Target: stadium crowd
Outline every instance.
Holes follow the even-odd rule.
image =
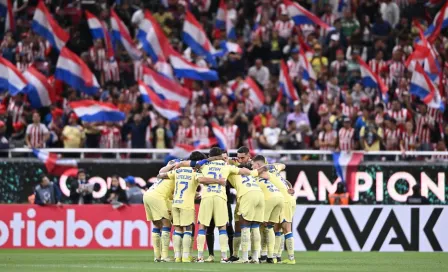
[[[219,81],[177,80],[192,92],[191,100],[184,109],[180,120],[170,121],[159,115],[152,106],[144,103],[139,95],[137,81],[141,79],[143,66],[158,68],[145,53],[141,60],[133,61],[124,49],[119,47],[115,52],[116,66],[107,61],[103,40],[92,40],[84,11],[88,10],[109,25],[110,11],[112,7],[129,29],[133,38],[146,8],[151,11],[173,46],[192,62],[203,67],[208,65],[204,58],[194,54],[182,42],[181,35],[185,9],[189,9],[196,17],[216,49],[226,37],[225,31],[214,27],[219,1],[179,0],[157,1],[129,0],[114,1],[100,0],[63,1],[49,0],[44,1],[56,20],[71,36],[66,46],[83,59],[96,76],[101,86],[101,92],[92,99],[113,103],[126,114],[126,120],[119,123],[82,123],[69,106],[67,102],[88,98],[86,94],[77,91],[53,77],[58,55],[45,39],[33,33],[30,27],[37,1],[33,0],[14,0],[15,31],[3,33],[0,45],[1,56],[10,61],[21,71],[31,66],[46,75],[57,96],[56,102],[49,108],[32,109],[23,93],[12,97],[7,91],[0,94],[0,148],[20,147],[111,148],[127,147],[138,148],[170,148],[178,144],[206,143],[213,134],[209,124],[214,121],[223,127],[231,150],[244,144],[253,148],[272,149],[371,150],[433,150],[446,151],[448,143],[448,126],[446,114],[439,109],[429,107],[409,92],[411,75],[404,63],[413,50],[413,42],[419,32],[412,20],[418,20],[425,29],[443,5],[427,6],[423,0],[324,0],[320,1],[302,0],[296,1],[335,28],[326,30],[310,24],[296,26],[290,17],[284,4],[278,0],[227,0],[227,12],[234,14],[237,37],[234,41],[242,48],[242,52],[233,52],[218,60]],[[433,45],[442,71],[437,86],[444,104],[448,85],[447,39],[441,34]],[[388,101],[383,100],[378,90],[365,87],[362,83],[358,56],[388,85]],[[279,66],[281,59],[286,61],[298,99],[290,102],[279,90]],[[264,104],[259,108],[247,97],[247,90],[234,87],[247,76],[252,77],[264,94]],[[305,51],[318,80],[303,81],[298,52]]]

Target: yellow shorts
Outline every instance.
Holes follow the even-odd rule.
[[[170,213],[170,201],[166,199],[167,200],[154,197],[149,194],[144,194],[143,199],[144,206],[146,214],[147,221],[157,221],[163,219],[163,218],[171,220]]]
[[[296,204],[291,198],[289,201],[286,201],[284,202],[283,215],[280,223],[287,222],[291,223],[295,212]]]
[[[240,197],[238,201],[239,205],[238,215],[242,216],[246,221],[257,222],[264,222],[264,217],[265,203],[264,196],[263,192],[259,191],[251,191]]]
[[[195,222],[195,210],[193,209],[183,209],[175,207],[172,208],[173,224],[175,226],[183,226],[181,227],[189,226]]]
[[[229,222],[227,204],[226,200],[218,196],[211,196],[205,198],[201,200],[198,216],[198,222],[203,225],[208,226],[213,218],[216,227],[220,227],[224,226]]]
[[[281,217],[284,205],[284,198],[280,196],[276,196],[271,198],[267,200],[265,200],[264,221],[267,222],[276,223],[280,223],[280,217]]]
[[[234,220],[235,222],[239,221],[239,217],[238,213],[239,207],[239,202],[237,201],[235,206],[234,215]]]

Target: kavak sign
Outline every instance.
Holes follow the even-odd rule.
[[[303,206],[298,204],[293,221],[295,244],[295,250],[306,251],[422,251],[426,252],[441,251],[448,251],[448,234],[446,230],[448,226],[448,208],[441,206],[320,206]]]

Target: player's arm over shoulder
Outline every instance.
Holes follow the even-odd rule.
[[[199,183],[208,185],[209,184],[219,184],[225,186],[226,184],[226,179],[222,178],[217,179],[213,178],[206,177],[201,174],[196,174],[196,178]]]
[[[175,178],[175,170],[173,170],[163,173],[159,173],[157,176],[157,178],[162,179],[169,179],[174,180]]]

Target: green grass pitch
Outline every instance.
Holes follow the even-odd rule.
[[[73,271],[101,272],[138,271],[205,271],[227,271],[231,272],[242,271],[255,271],[259,272],[266,271],[346,271],[361,272],[365,271],[384,272],[394,271],[401,272],[421,272],[426,271],[437,272],[448,271],[448,253],[420,253],[416,252],[394,253],[381,253],[377,252],[361,253],[343,252],[333,253],[311,252],[296,252],[296,265],[268,264],[250,264],[190,263],[186,264],[180,263],[154,263],[152,251],[137,250],[84,250],[80,249],[72,250],[26,250],[16,249],[12,250],[0,249],[0,271],[4,272],[15,271],[47,272],[60,271],[66,272]],[[218,252],[214,256],[219,256]]]

